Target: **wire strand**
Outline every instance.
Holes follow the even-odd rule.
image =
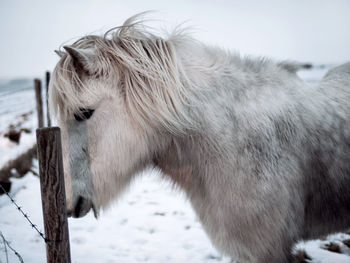
[[[1,231],[0,232],[0,236],[2,237],[5,247],[6,257],[6,261],[7,263],[9,262],[8,259],[7,251],[6,247],[10,247],[9,248],[18,258],[21,263],[25,263],[24,262],[21,256],[10,244],[5,238]]]
[[[64,261],[65,257],[65,256],[52,245],[52,243],[59,242],[62,240],[48,240],[45,236],[30,219],[29,217],[15,201],[11,195],[5,190],[1,184],[0,183],[0,187],[1,189],[11,201],[15,206],[16,208],[29,223],[32,228],[33,229],[35,230],[48,246],[54,250],[60,258],[61,257]]]

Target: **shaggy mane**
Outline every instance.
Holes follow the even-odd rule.
[[[177,29],[165,40],[155,35],[146,29],[140,17],[143,13],[127,19],[122,26],[113,28],[107,31],[103,36],[89,35],[81,38],[70,46],[81,49],[92,50],[99,66],[91,77],[108,78],[112,70],[118,77],[117,85],[126,102],[127,107],[131,114],[139,123],[149,125],[161,122],[162,126],[177,133],[185,127],[189,128],[194,125],[185,109],[186,105],[191,105],[195,102],[189,100],[190,87],[188,78],[179,65],[180,61],[173,45],[186,38],[182,31]],[[72,57],[64,52],[53,73],[49,96],[51,112],[59,119],[68,119],[83,106],[79,94],[89,92],[91,96],[96,96],[93,91],[84,85],[84,75],[80,74],[74,66]]]

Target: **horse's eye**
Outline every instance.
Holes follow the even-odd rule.
[[[82,121],[86,120],[90,118],[94,112],[94,110],[92,109],[79,109],[79,113],[74,114],[74,117],[76,121]]]

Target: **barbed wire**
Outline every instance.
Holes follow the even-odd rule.
[[[1,231],[0,232],[1,236],[3,240],[5,254],[6,256],[6,262],[8,263],[8,258],[7,245],[6,241]]]
[[[45,239],[44,235],[37,227],[29,218],[29,217],[15,201],[3,187],[0,183],[0,187],[8,197],[11,201],[16,207],[17,209],[29,223],[33,229],[35,229],[38,234],[46,241],[46,237]]]
[[[11,201],[14,204],[16,208],[29,223],[33,230],[34,229],[35,230],[48,246],[53,249],[60,258],[64,261],[66,257],[51,244],[57,242],[61,241],[59,240],[50,240],[45,237],[45,236],[30,219],[28,215],[29,214],[24,213],[21,206],[18,205],[10,194],[4,188],[0,183],[0,187],[1,189]]]
[[[9,262],[8,259],[7,247],[9,247],[12,252],[16,255],[21,263],[24,263],[23,259],[19,253],[15,250],[5,238],[1,231],[0,230],[0,235],[2,238],[4,244],[6,257],[6,261],[7,263]]]
[[[5,254],[6,256],[6,263],[8,263],[8,256],[7,247],[4,236],[2,235],[1,231],[0,231],[3,241]],[[1,260],[0,263],[2,263]]]

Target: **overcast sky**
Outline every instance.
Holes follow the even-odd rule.
[[[341,63],[350,60],[350,1],[346,0],[274,0],[270,1],[248,0],[231,1],[217,0],[204,1],[178,0],[174,1],[156,0],[129,0],[125,1],[111,0],[76,0],[72,1],[64,0],[57,1],[49,0],[0,0],[0,78],[41,76],[45,70],[52,70],[58,58],[52,51],[64,43],[70,43],[75,39],[86,34],[102,32],[112,27],[120,25],[125,19],[139,12],[147,10],[158,10],[150,18],[159,19],[158,25],[169,28],[186,20],[186,25],[194,27],[195,37],[205,42],[233,50],[239,50],[242,54],[263,55],[279,59],[292,59],[306,62],[319,63]]]

